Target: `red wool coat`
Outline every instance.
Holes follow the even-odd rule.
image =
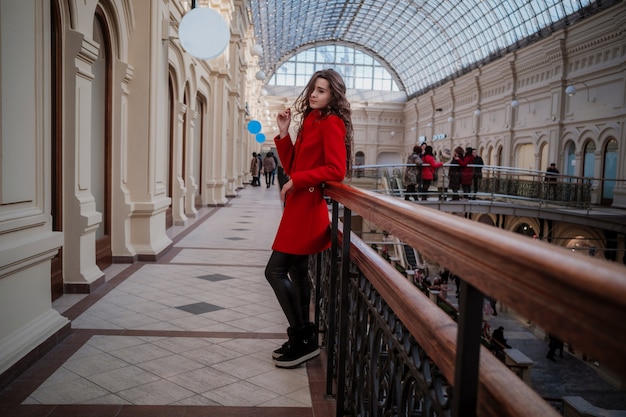
[[[320,112],[314,109],[305,120],[300,134],[294,145],[289,135],[282,139],[278,136],[274,138],[279,157],[285,171],[293,182],[293,189],[287,194],[283,214],[272,248],[273,250],[291,254],[301,255],[318,253],[330,247],[330,224],[328,207],[323,197],[322,183],[329,181],[343,181],[346,171],[345,123],[335,114],[319,120]]]
[[[473,181],[473,167],[467,166],[474,163],[474,159],[472,155],[466,155],[458,162],[461,166],[461,185],[471,185]]]
[[[433,175],[436,169],[444,165],[442,162],[437,162],[433,156],[427,154],[422,158],[423,164],[428,164],[428,166],[422,166],[422,179],[432,181],[433,179]]]

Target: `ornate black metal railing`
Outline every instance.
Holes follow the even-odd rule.
[[[472,192],[470,196],[490,200],[504,200],[527,201],[540,204],[549,204],[580,208],[589,208],[592,203],[592,192],[594,188],[605,186],[614,186],[623,180],[568,176],[563,175],[546,177],[545,172],[508,167],[494,166],[482,166],[482,178],[477,182],[478,188],[476,193]],[[397,197],[406,195],[406,188],[403,181],[403,175],[406,164],[401,165],[378,165],[358,166],[353,169],[354,177],[361,183],[368,179],[372,184],[372,188]],[[430,189],[415,193],[415,196],[425,196],[436,197],[442,200],[455,198],[463,195],[462,191],[455,193],[449,189],[449,177],[448,172],[449,164],[438,170],[441,180],[432,182]]]
[[[485,294],[493,296],[551,332],[599,358],[621,374],[625,374],[626,324],[620,318],[626,316],[626,267],[574,254],[547,244],[477,224],[462,218],[336,183],[327,184],[326,192],[333,200],[333,247],[319,257],[315,265],[317,276],[317,315],[327,351],[327,393],[336,395],[337,416],[495,416],[558,415],[553,408],[481,345],[482,303]],[[352,210],[400,238],[452,272],[462,277],[458,324],[371,248],[350,232]],[[343,223],[338,222],[343,208]],[[482,252],[476,257],[476,247]]]

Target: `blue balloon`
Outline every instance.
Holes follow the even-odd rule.
[[[257,120],[250,120],[248,124],[248,131],[252,134],[256,134],[260,132],[262,128],[262,127],[261,123]]]
[[[260,133],[256,135],[256,141],[260,143],[263,143],[266,139],[266,138],[265,134],[261,133]]]

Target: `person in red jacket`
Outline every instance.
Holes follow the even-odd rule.
[[[342,181],[350,169],[352,138],[353,134],[350,105],[346,98],[346,87],[340,75],[331,68],[315,72],[294,105],[295,113],[301,116],[294,144],[288,132],[292,117],[290,108],[277,114],[278,135],[274,139],[280,160],[289,179],[282,187],[280,197],[284,204],[284,210],[272,248],[272,253],[265,270],[265,276],[272,287],[289,323],[287,331],[289,340],[272,353],[276,367],[292,368],[320,354],[315,325],[309,321],[309,314],[311,290],[308,274],[308,256],[329,249],[331,243],[328,207],[324,198],[322,186],[326,181]]]
[[[434,175],[435,170],[440,167],[443,166],[443,162],[437,162],[433,155],[433,150],[432,146],[428,145],[425,148],[424,153],[422,157],[423,164],[422,168],[422,189],[421,200],[426,201],[428,196],[428,191],[432,181],[433,181]]]
[[[467,147],[464,156],[458,161],[461,166],[461,185],[463,192],[463,198],[468,199],[471,191],[471,187],[473,183],[474,167],[470,166],[474,163],[473,149],[471,147]]]

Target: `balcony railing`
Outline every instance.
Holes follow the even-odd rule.
[[[614,187],[618,184],[623,184],[624,180],[569,176],[565,175],[550,176],[546,177],[546,172],[510,167],[483,165],[482,170],[482,178],[479,182],[478,192],[475,196],[482,199],[495,200],[503,200],[526,201],[538,204],[549,204],[569,207],[588,208],[593,204],[593,192],[604,187]],[[367,188],[391,195],[403,197],[406,193],[406,187],[403,182],[403,175],[407,164],[398,165],[363,165],[354,167],[354,176],[357,182]],[[448,189],[449,178],[448,171],[450,164],[445,164],[443,169],[437,170],[442,177],[439,190],[435,181],[431,185],[430,190],[420,194],[444,198],[453,196],[452,191]]]
[[[326,193],[333,201],[333,247],[319,257],[315,267],[317,279],[317,319],[325,335],[324,342],[328,352],[327,394],[336,395],[337,415],[384,416],[557,416],[556,410],[480,344],[483,296],[490,295],[548,331],[573,344],[613,369],[619,375],[626,376],[626,267],[588,257],[535,240],[394,198],[336,183],[326,185]],[[421,253],[462,278],[459,302],[459,316],[456,322],[370,247],[350,231],[352,213],[358,214],[415,248]]]

